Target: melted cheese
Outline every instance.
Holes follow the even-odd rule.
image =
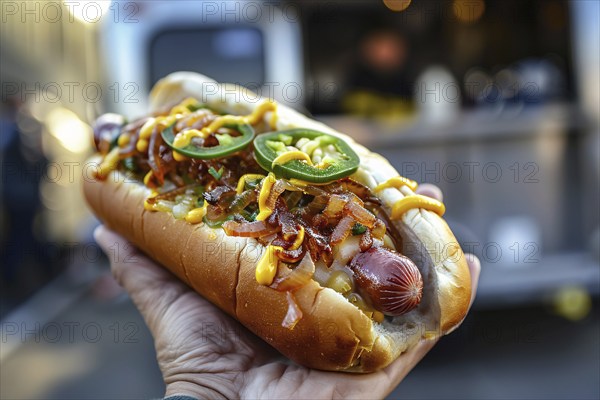
[[[436,213],[441,216],[445,213],[445,207],[443,203],[429,197],[421,195],[411,195],[397,201],[392,207],[391,218],[395,220],[400,219],[404,213],[413,208],[420,208],[435,212]]]

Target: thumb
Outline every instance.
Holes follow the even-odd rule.
[[[100,225],[94,232],[94,238],[102,249],[107,255],[109,259],[113,276],[117,281],[128,293],[152,330],[152,328],[170,304],[184,292],[188,290],[186,286],[167,271],[139,251],[135,246],[119,235]]]

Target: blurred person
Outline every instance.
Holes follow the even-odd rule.
[[[32,292],[44,279],[48,279],[52,273],[51,267],[44,262],[41,252],[42,244],[34,232],[36,214],[41,205],[39,185],[47,162],[36,144],[24,143],[24,135],[17,124],[18,115],[28,130],[28,141],[37,142],[41,140],[39,136],[41,127],[28,113],[19,99],[9,97],[2,105],[0,116],[0,158],[1,162],[0,209],[1,216],[0,233],[1,250],[0,255],[0,289],[5,296],[9,307],[0,309],[0,316]]]
[[[366,116],[403,116],[411,112],[412,86],[407,76],[405,67],[409,54],[409,45],[407,39],[400,33],[390,30],[380,30],[368,33],[362,40],[359,45],[354,69],[351,73],[346,86],[351,88],[344,97],[343,102],[344,111],[354,114]]]
[[[166,395],[169,399],[262,398],[340,398],[355,397],[382,398],[389,394],[435,344],[437,340],[424,340],[402,355],[388,367],[378,372],[364,375],[314,370],[292,363],[278,354],[276,350],[244,328],[240,324],[203,298],[163,268],[139,252],[122,237],[101,226],[95,232],[96,240],[106,253],[110,254],[115,245],[124,251],[119,260],[133,260],[128,262],[111,259],[111,269],[118,282],[126,289],[145,320],[154,338],[158,361],[166,387]],[[472,282],[471,305],[474,300],[480,271],[479,260],[472,255],[467,255]],[[423,183],[417,191],[421,194],[441,199],[441,191],[433,185]]]

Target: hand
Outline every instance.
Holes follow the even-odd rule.
[[[436,340],[423,340],[401,356],[388,367],[376,373],[362,375],[319,371],[306,368],[287,361],[272,348],[203,298],[167,271],[141,253],[120,236],[101,226],[94,231],[96,240],[107,254],[115,244],[121,249],[118,260],[110,260],[113,274],[117,280],[128,292],[144,318],[154,338],[158,361],[166,386],[166,395],[183,394],[203,399],[208,398],[382,398],[389,394],[409,372],[435,344]],[[481,265],[475,256],[467,255],[472,282],[471,305],[475,296]],[[441,199],[441,191],[433,185],[422,184],[418,193]]]

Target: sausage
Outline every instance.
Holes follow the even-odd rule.
[[[407,313],[418,306],[422,298],[423,280],[420,272],[414,263],[406,256],[393,252],[381,247],[373,247],[366,251],[358,253],[351,261],[349,265],[353,272],[358,291],[362,296],[367,298],[375,309],[387,315],[398,316]]]

